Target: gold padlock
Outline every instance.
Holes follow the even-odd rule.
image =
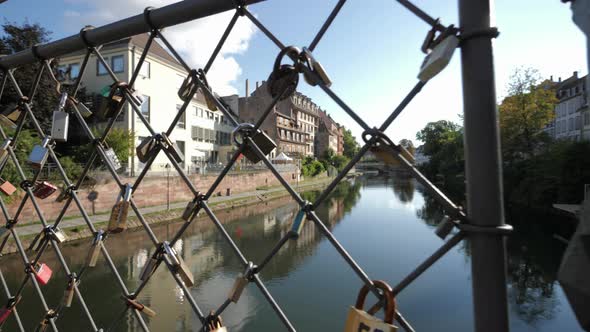
[[[77,287],[79,284],[79,282],[76,277],[75,274],[73,274],[68,282],[66,289],[64,293],[64,306],[67,307],[71,307],[72,301],[73,303],[73,299],[75,292],[75,290],[74,283]]]
[[[344,332],[357,332],[362,331],[371,332],[375,331],[390,332],[394,332],[399,329],[393,323],[394,316],[396,312],[396,303],[392,289],[386,282],[379,280],[372,281],[376,287],[382,290],[386,301],[384,320],[383,321],[376,317],[368,313],[363,310],[365,299],[369,291],[369,286],[365,284],[359,292],[355,306],[350,308],[345,327]]]
[[[207,327],[209,332],[226,332],[228,331],[226,327],[223,324],[221,316],[215,316],[217,317],[211,319],[208,324]]]
[[[386,148],[382,146],[376,146],[369,149],[374,154],[377,159],[386,164],[392,166],[402,166],[398,160],[394,155],[391,150]],[[415,162],[414,156],[402,146],[398,144],[399,150],[400,148],[400,153],[406,160],[412,164],[416,163]]]
[[[132,299],[127,297],[122,297],[123,300],[125,300],[127,305],[132,308],[142,312],[147,315],[147,316],[152,317],[156,316],[156,312],[150,308],[141,303],[136,299]]]
[[[90,249],[87,257],[88,267],[95,267],[100,253],[103,240],[104,236],[104,231],[100,230],[96,233],[96,234],[90,247]]]
[[[167,241],[163,242],[164,251],[171,261],[173,266],[174,272],[178,274],[183,281],[187,287],[192,287],[194,284],[194,277],[192,272],[186,264],[180,255],[171,247]]]
[[[231,290],[228,296],[228,299],[235,303],[237,303],[243,291],[248,284],[250,280],[250,276],[254,267],[253,263],[249,262],[246,270],[237,277]]]
[[[113,206],[110,217],[108,227],[108,231],[112,233],[117,233],[121,232],[126,229],[126,225],[132,192],[132,186],[126,183],[124,191],[120,196],[120,200]]]

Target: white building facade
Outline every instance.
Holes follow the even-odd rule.
[[[202,94],[198,93],[193,99],[171,135],[171,140],[175,142],[186,157],[181,165],[185,170],[193,171],[201,169],[206,163],[225,163],[232,149],[230,139],[232,127],[220,111],[213,111],[209,109]],[[141,113],[149,122],[156,133],[165,132],[184,103],[178,96],[178,91],[187,74],[180,65],[164,48],[154,41],[133,87],[145,98],[141,108]],[[101,50],[101,54],[110,65],[120,81],[128,82],[139,59],[148,36],[143,34],[105,45]],[[82,78],[82,83],[88,93],[98,93],[112,83],[112,79],[95,56],[91,56],[87,69]],[[121,116],[117,119],[116,126],[134,132],[136,146],[146,137],[152,136],[128,103],[124,108]],[[71,79],[77,77],[84,54],[79,53],[63,57],[59,61],[61,71],[70,73]],[[156,171],[164,171],[169,161],[164,154],[160,153],[150,168]],[[134,155],[128,161],[130,174],[136,174],[145,166]]]

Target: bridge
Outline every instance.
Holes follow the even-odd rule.
[[[423,48],[430,54],[417,82],[383,123],[376,127],[370,125],[330,88],[331,82],[313,52],[347,0],[340,0],[306,48],[301,49],[291,46],[274,35],[247,7],[263,0],[203,0],[178,2],[161,8],[147,8],[143,13],[100,27],[85,27],[78,34],[0,58],[2,90],[7,86],[16,91],[20,99],[14,112],[3,116],[14,122],[15,132],[11,139],[1,127],[0,136],[6,143],[3,147],[22,180],[21,187],[24,192],[21,208],[11,216],[4,201],[0,202],[5,221],[3,247],[9,237],[16,242],[25,273],[21,287],[15,289],[3,288],[9,300],[2,313],[2,320],[14,319],[24,332],[18,312],[19,300],[26,284],[31,283],[44,311],[43,316],[27,318],[40,320],[40,328],[58,331],[57,318],[69,319],[63,305],[49,302],[42,284],[50,277],[42,273],[41,257],[51,248],[59,258],[60,266],[70,281],[65,289],[70,299],[78,301],[83,309],[83,315],[92,331],[104,331],[85,299],[91,293],[83,287],[84,270],[91,268],[100,254],[104,257],[121,294],[121,303],[132,315],[142,330],[150,331],[145,318],[154,314],[138,297],[157,268],[168,270],[188,302],[193,313],[206,331],[220,331],[221,317],[229,306],[239,301],[241,290],[251,283],[261,292],[288,331],[296,331],[287,314],[266,287],[259,274],[288,241],[297,241],[301,224],[306,218],[325,237],[367,289],[381,299],[370,312],[378,310],[386,299],[400,293],[452,248],[466,238],[470,239],[473,270],[473,301],[476,332],[508,331],[508,313],[505,268],[505,245],[503,237],[511,230],[503,221],[497,130],[495,83],[491,40],[498,33],[490,24],[490,0],[459,0],[459,29],[451,25],[446,26],[407,0],[396,0],[431,28]],[[395,160],[442,204],[449,217],[437,233],[445,243],[390,290],[376,283],[350,255],[316,213],[318,207],[370,148],[377,148]],[[267,147],[258,128],[279,100],[292,94],[299,83],[299,76],[334,100],[363,130],[365,144],[314,202],[305,201],[279,173],[267,157]],[[385,133],[388,127],[431,79],[443,69],[456,47],[460,47],[463,78],[463,95],[468,206],[465,210],[456,205],[417,170]],[[248,260],[225,229],[218,216],[210,209],[208,200],[241,154],[254,162],[260,161],[270,169],[300,207],[291,229],[259,263]],[[256,123],[243,124],[206,82],[209,71],[237,20],[250,20],[277,48],[277,62],[293,64],[273,70],[269,84],[273,99]],[[230,162],[207,190],[199,189],[185,176],[176,147],[168,139],[182,117],[196,91],[201,89],[210,104],[222,111],[241,139],[237,144]],[[207,314],[191,292],[195,280],[173,247],[200,211],[207,215],[243,266],[244,272],[226,300]],[[56,90],[61,99],[58,110],[69,114],[93,143],[94,150],[79,179],[69,179],[54,151],[55,141],[40,126],[30,101],[44,96],[34,94],[41,75],[53,75],[50,63],[56,58],[80,50],[86,54],[73,90],[65,91],[56,80]],[[184,103],[166,132],[158,134],[142,114],[141,103],[133,88],[146,55],[156,37],[162,42],[186,71],[186,79],[179,91]],[[157,237],[134,202],[133,194],[140,185],[158,153],[163,153],[194,195],[183,214],[184,222],[172,236],[166,239]],[[162,29],[226,11],[233,11],[234,15],[204,68],[191,68],[175,50]],[[128,105],[152,135],[146,140],[145,167],[134,183],[125,183],[117,173],[115,160],[104,143],[124,105]],[[122,281],[121,274],[109,256],[108,237],[123,231],[129,210],[134,212],[153,245],[153,255],[141,274],[137,287],[131,289]],[[97,229],[86,212],[77,192],[95,160],[101,160],[121,190],[112,195],[116,202],[107,229]],[[98,136],[90,128],[85,117],[88,111],[76,98],[81,78],[87,69],[89,56],[98,57],[113,84],[108,94],[107,125]],[[58,228],[65,212],[73,203],[95,237],[90,242],[90,259],[83,271],[72,271],[60,248],[64,239]],[[143,33],[150,33],[149,38],[129,82],[122,82],[101,53],[101,45]],[[37,201],[42,195],[35,180],[49,158],[58,168],[66,195],[62,214],[51,224],[45,219]],[[22,245],[16,225],[26,200],[32,202],[41,222],[39,232],[40,250],[33,256]],[[18,159],[14,151],[25,122],[43,139],[28,159],[40,170],[29,178],[20,166],[28,161]],[[34,86],[26,92],[12,71],[19,66],[34,66],[38,68]],[[415,331],[401,312],[395,311],[395,322],[406,331]],[[383,169],[377,164],[360,163],[361,167]],[[6,165],[4,161],[0,167],[0,176]]]

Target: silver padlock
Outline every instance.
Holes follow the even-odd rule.
[[[188,203],[185,209],[182,214],[181,218],[187,222],[191,221],[194,217],[198,216],[197,210],[199,203],[195,200],[189,202]],[[194,214],[197,213],[197,215]]]
[[[85,104],[81,102],[78,102],[74,104],[76,105],[78,110],[82,117],[87,118],[93,114],[93,113]]]
[[[184,156],[182,152],[178,147],[175,142],[172,142],[168,136],[164,133],[161,134],[161,135],[163,139],[164,148],[172,157],[177,163],[182,163],[184,160]]]
[[[105,150],[105,154],[108,161],[115,170],[120,170],[122,167],[122,165],[115,152],[112,148],[109,148]]]
[[[306,215],[305,211],[301,210],[299,210],[293,222],[290,232],[291,237],[295,239],[297,239],[300,235],[303,228],[305,224],[306,219]]]
[[[51,237],[53,240],[60,244],[66,241],[67,238],[65,233],[58,227],[48,226],[47,232]]]
[[[421,67],[418,75],[418,79],[423,82],[425,82],[431,79],[441,72],[449,63],[453,55],[459,44],[459,39],[454,35],[450,35],[445,38],[437,45],[432,50],[426,57]]]
[[[254,267],[253,263],[249,262],[244,272],[239,274],[234,283],[232,288],[229,293],[228,298],[231,302],[237,303],[246,286],[248,285],[250,276]]]
[[[435,230],[435,234],[440,238],[444,240],[450,233],[453,229],[455,225],[453,221],[451,220],[449,216],[445,215],[443,219],[437,226]]]
[[[318,76],[321,81],[321,84],[327,87],[331,86],[332,82],[327,73],[323,67],[313,56],[311,52],[304,46],[303,52],[310,67],[314,73]],[[304,78],[308,84],[313,85],[311,86],[316,86],[318,82],[315,79],[304,73]]]
[[[159,251],[157,251],[152,256],[146,263],[140,275],[140,279],[141,281],[145,281],[154,273],[158,263],[159,259],[159,254],[158,256]]]
[[[183,281],[187,287],[192,287],[194,284],[194,277],[190,269],[186,264],[180,255],[171,247],[167,241],[163,242],[164,251],[169,258],[172,262],[173,267],[175,271],[180,277]]]
[[[0,146],[0,165],[4,164],[4,162],[8,159],[9,155],[9,150],[8,152],[9,147],[12,142],[12,138],[10,137],[8,137]]]
[[[100,230],[96,233],[96,234],[90,247],[90,249],[87,258],[87,262],[88,267],[95,267],[101,250],[101,246],[103,245],[104,233],[104,231]]]
[[[155,138],[153,137],[145,137],[141,142],[136,148],[136,155],[140,162],[145,163],[149,160],[156,151],[156,147],[157,143]]]
[[[48,150],[47,146],[51,141],[51,136],[45,137],[40,145],[35,145],[28,158],[28,162],[30,163],[33,168],[38,169],[42,168],[47,160],[48,154]]]
[[[53,113],[51,132],[51,136],[55,141],[62,142],[66,142],[68,137],[69,115],[67,112],[64,112],[64,107],[65,107],[68,96],[65,91],[61,96],[59,104],[57,108]]]
[[[251,137],[254,142],[263,153],[264,155],[268,155],[272,150],[276,148],[276,143],[265,133],[259,130],[259,131]],[[257,163],[261,160],[258,156],[254,151],[252,147],[248,146],[244,150],[243,154],[247,159],[253,163]]]

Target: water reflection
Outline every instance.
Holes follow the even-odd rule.
[[[432,233],[432,227],[442,219],[441,207],[412,180],[396,178],[385,179],[373,177],[343,182],[317,211],[319,217],[370,275],[385,278],[394,284],[442,243]],[[288,242],[262,271],[261,276],[271,293],[300,331],[341,330],[347,306],[353,302],[361,283],[313,223],[307,222],[298,240]],[[556,283],[556,272],[563,248],[550,239],[551,232],[535,224],[523,222],[508,242],[509,258],[508,265],[510,300],[515,318],[512,328],[515,332],[567,326],[574,330],[573,317]],[[470,330],[472,326],[468,250],[455,249],[399,296],[400,307],[418,330]],[[235,278],[243,269],[240,261],[214,225],[202,216],[192,224],[175,248],[183,257],[195,276],[195,285],[190,291],[204,313],[216,308],[226,299]],[[249,261],[260,262],[289,229],[298,208],[290,198],[281,198],[258,205],[219,212],[218,216],[235,242]],[[200,326],[185,297],[168,272],[160,267],[141,294],[140,300],[158,313],[149,323],[151,331],[196,331]],[[80,287],[99,326],[118,331],[142,331],[131,315],[120,315],[124,309],[119,289],[102,258],[97,267],[86,272]],[[285,329],[254,284],[247,287],[238,303],[230,305],[222,316],[230,331],[277,331]],[[153,252],[151,244],[142,230],[113,236],[108,239],[107,244],[116,266],[130,290],[137,288],[140,273]],[[25,292],[25,301],[19,307],[26,330],[33,330],[43,311],[29,285]],[[89,330],[88,325],[76,300],[72,308],[66,309],[57,325],[65,331]],[[24,276],[21,263],[16,256],[1,258],[2,270],[11,288],[16,288]],[[63,272],[56,269],[51,283],[43,289],[50,304],[59,303],[66,284]],[[78,271],[82,266],[89,241],[63,247],[64,254],[73,270]],[[154,227],[154,232],[159,239],[170,239],[180,226],[180,222]],[[59,265],[51,253],[42,259],[55,268]],[[319,192],[305,192],[303,198],[313,202]],[[14,331],[14,322],[9,322],[3,331]],[[454,306],[454,312],[440,309],[445,306]],[[425,320],[424,312],[430,313]]]

